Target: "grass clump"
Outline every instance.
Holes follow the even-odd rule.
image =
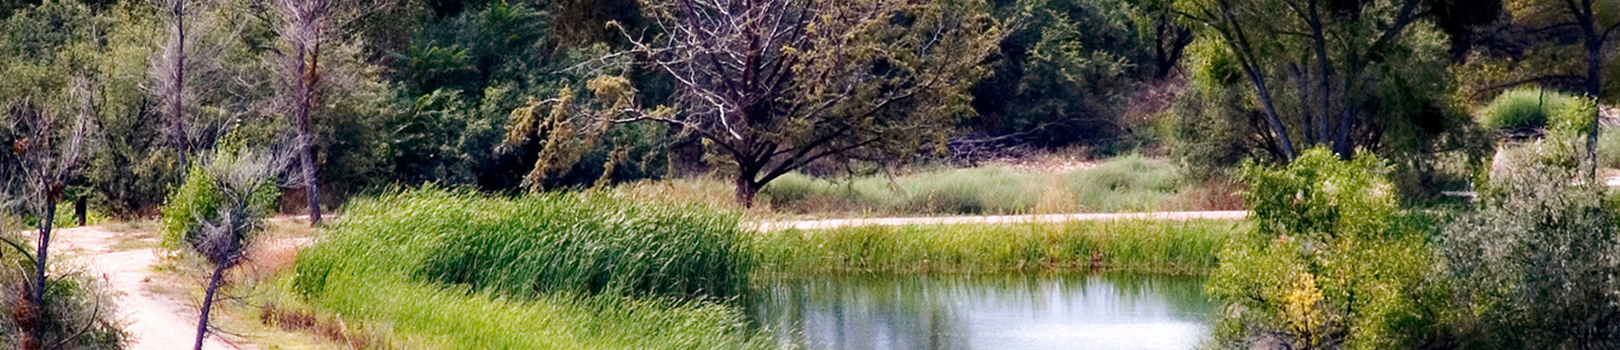
[[[351,202],[345,216],[299,256],[289,288],[316,309],[362,320],[393,324],[394,331],[420,337],[448,349],[532,349],[571,348],[615,349],[767,348],[766,343],[750,333],[741,314],[720,301],[742,293],[752,263],[741,244],[738,217],[701,207],[645,204],[601,194],[552,194],[513,198],[487,197],[470,192],[430,188],[395,192]]]
[[[1185,182],[1178,168],[1166,162],[1135,155],[1110,160],[1093,167],[1056,173],[1019,170],[1006,167],[984,167],[921,173],[892,178],[884,176],[868,176],[837,180],[824,179],[798,174],[789,174],[770,183],[761,193],[774,209],[804,213],[837,212],[864,212],[882,215],[906,215],[1017,214],[1043,212],[1104,212],[1179,209],[1177,198]]]
[[[816,231],[789,230],[763,234],[757,243],[761,267],[780,274],[869,272],[892,273],[986,273],[1020,271],[1057,271],[1096,270],[1130,272],[1196,273],[1215,267],[1218,252],[1238,222],[1209,221],[1105,221],[1046,224],[893,226],[855,227]]]
[[[1576,99],[1568,95],[1539,88],[1519,88],[1505,91],[1489,104],[1482,113],[1480,123],[1488,129],[1540,128],[1548,126],[1550,118],[1563,109],[1577,105]]]
[[[1603,131],[1599,137],[1598,154],[1599,162],[1602,167],[1609,168],[1620,168],[1620,132],[1607,131]]]
[[[1178,191],[1182,179],[1176,168],[1167,162],[1150,159],[1134,155],[1114,159],[1092,168],[1074,172],[1067,175],[1066,183],[1069,191],[1078,197],[1077,201],[1088,210],[1105,212],[1135,210],[1153,210],[1159,208]]]

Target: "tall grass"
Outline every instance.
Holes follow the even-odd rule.
[[[993,273],[997,272],[1091,270],[1138,272],[1198,273],[1215,267],[1217,254],[1232,232],[1238,232],[1240,221],[1098,221],[1046,224],[896,226],[856,227],[817,231],[790,230],[762,234],[755,243],[762,269],[782,274],[870,272],[893,273]]]
[[[1482,113],[1480,123],[1487,128],[1496,129],[1535,127],[1544,127],[1548,125],[1549,118],[1563,109],[1571,107],[1577,103],[1571,96],[1557,92],[1538,88],[1520,88],[1505,91],[1489,104]]]
[[[1616,132],[1611,130],[1606,130],[1601,133],[1598,146],[1598,156],[1600,165],[1606,168],[1620,168],[1620,132]]]
[[[797,174],[789,174],[770,183],[763,191],[765,200],[774,209],[804,213],[837,212],[864,212],[883,215],[978,214],[1012,214],[1046,212],[1109,212],[1143,210],[1191,209],[1177,198],[1187,187],[1178,169],[1167,162],[1133,155],[1113,159],[1095,166],[1063,173],[1043,173],[1000,167],[971,168],[914,174],[895,178],[871,176],[832,180]]]
[[[429,188],[390,193],[351,202],[344,217],[298,257],[295,275],[286,286],[317,309],[347,317],[393,325],[394,330],[427,339],[442,349],[481,349],[621,348],[628,349],[767,348],[767,343],[747,331],[742,315],[719,301],[743,292],[752,263],[742,244],[737,216],[695,206],[644,204],[601,194],[531,196],[518,198],[492,198],[468,192]]]

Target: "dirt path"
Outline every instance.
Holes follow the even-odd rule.
[[[1176,221],[1197,220],[1236,220],[1248,217],[1248,211],[1191,211],[1187,212],[1114,213],[1053,214],[1041,215],[956,216],[952,217],[873,218],[857,219],[839,219],[758,223],[757,229],[761,231],[772,231],[789,229],[808,230],[830,229],[844,227],[876,226],[929,225],[964,224],[1006,224],[1029,223],[1054,223],[1076,221],[1147,220],[1172,220]]]
[[[52,253],[83,265],[95,276],[103,280],[105,287],[114,293],[120,321],[126,322],[125,329],[132,337],[128,350],[176,350],[191,349],[194,345],[197,311],[191,302],[167,296],[153,291],[155,274],[151,269],[157,261],[156,252],[150,248],[117,251],[113,248],[128,235],[110,231],[98,226],[57,230],[53,236]],[[211,335],[203,348],[211,350],[240,349]]]

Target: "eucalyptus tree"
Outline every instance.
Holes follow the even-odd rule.
[[[574,148],[550,146],[595,141],[571,132],[549,132],[567,125],[581,124],[580,133],[599,134],[610,124],[648,121],[667,124],[681,133],[698,137],[734,178],[736,202],[751,207],[756,193],[772,180],[816,161],[862,159],[886,162],[905,159],[930,142],[942,143],[959,121],[972,115],[970,88],[988,73],[982,64],[1004,36],[1003,25],[989,17],[986,4],[979,0],[869,0],[847,1],[809,0],[655,0],[642,3],[658,35],[623,30],[636,53],[647,57],[647,65],[670,76],[676,83],[670,107],[644,108],[626,79],[596,79],[592,85],[597,113],[570,113],[571,98],[543,100],[515,111],[508,144],[536,136],[551,140],[524,183],[538,189],[546,172],[578,157],[556,156]],[[572,120],[547,123],[557,118],[541,118],[550,103],[551,115]]]

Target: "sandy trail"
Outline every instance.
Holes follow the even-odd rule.
[[[132,336],[128,349],[139,350],[170,350],[191,349],[194,345],[197,311],[191,302],[159,294],[150,290],[154,273],[151,269],[157,261],[156,252],[151,248],[122,251],[114,251],[113,247],[123,235],[98,226],[60,229],[53,233],[51,253],[77,262],[88,268],[90,273],[104,281],[105,287],[113,292],[119,320],[125,322],[125,330]],[[205,342],[204,349],[214,350],[241,349],[219,339],[217,335],[211,335]]]

